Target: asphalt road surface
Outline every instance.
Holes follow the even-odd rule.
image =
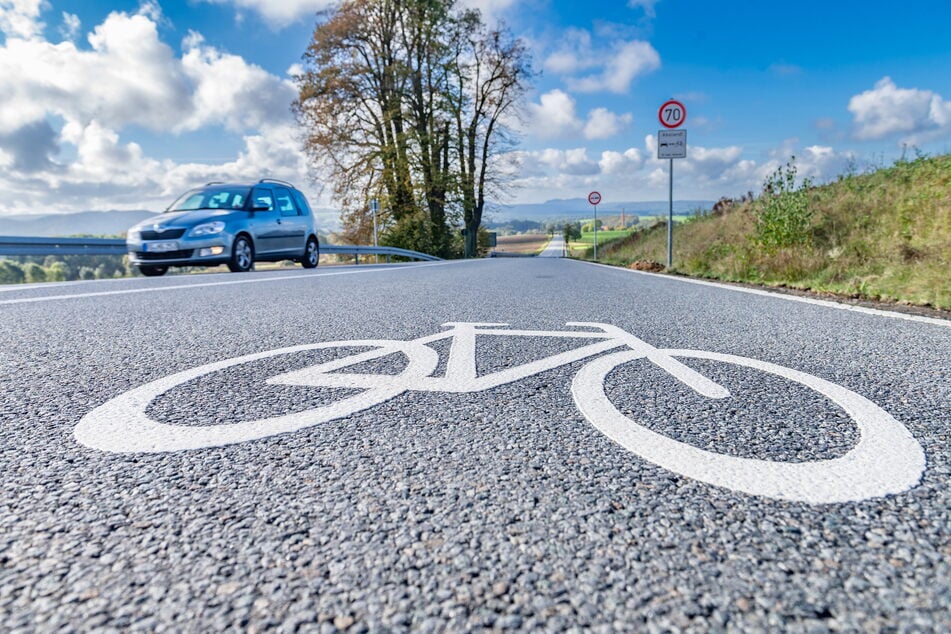
[[[564,257],[565,247],[564,237],[561,235],[553,235],[548,245],[537,255],[540,257],[554,257],[559,258]]]
[[[539,258],[136,279],[0,289],[0,475],[0,629],[7,631],[325,631],[594,630],[949,631],[951,609],[951,329],[948,322],[848,309],[563,260]]]

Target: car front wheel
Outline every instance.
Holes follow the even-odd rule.
[[[232,254],[227,267],[233,272],[248,272],[253,268],[254,260],[254,252],[253,245],[248,237],[242,235],[237,237],[233,243]]]
[[[138,266],[139,271],[142,275],[151,277],[156,276],[161,276],[165,274],[168,270],[168,266]]]
[[[302,266],[308,269],[317,267],[319,260],[319,244],[315,237],[310,237],[307,242],[304,255],[301,261]]]

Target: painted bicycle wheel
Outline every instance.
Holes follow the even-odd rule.
[[[295,431],[350,415],[377,405],[402,394],[413,380],[429,375],[438,365],[438,355],[434,350],[414,341],[380,340],[360,340],[317,343],[251,354],[186,370],[148,383],[117,396],[84,416],[73,431],[77,441],[91,448],[114,452],[166,452],[204,448],[238,443]],[[370,347],[370,350],[270,379],[269,383],[359,388],[361,392],[317,408],[290,414],[236,423],[201,426],[168,424],[151,419],[146,411],[151,402],[173,388],[208,374],[234,366],[280,355],[341,347]],[[330,372],[397,353],[405,355],[409,362],[402,372],[396,375],[334,374]]]
[[[619,352],[599,358],[585,365],[573,379],[572,392],[576,405],[591,424],[622,447],[644,459],[680,475],[736,491],[773,498],[817,504],[854,501],[903,492],[917,485],[925,468],[925,457],[921,446],[904,426],[876,404],[848,389],[806,373],[750,358],[695,350],[658,350],[662,356],[711,360],[750,368],[778,376],[816,391],[843,409],[856,425],[860,434],[859,442],[842,457],[806,462],[782,462],[732,456],[704,450],[652,431],[619,411],[611,402],[605,391],[605,380],[610,372],[620,365],[644,357],[638,352]]]

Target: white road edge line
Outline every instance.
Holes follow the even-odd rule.
[[[317,277],[325,277],[358,274],[405,271],[470,261],[449,261],[388,268],[377,267],[364,269],[295,275],[273,276],[217,282],[208,282],[193,284],[179,284],[167,286],[81,293],[0,300],[0,305],[32,303],[72,299],[142,293],[148,293],[199,288],[280,281],[309,279]]]
[[[570,260],[578,263],[601,267],[612,270],[671,280],[686,283],[712,287],[750,294],[820,306],[830,308],[911,321],[946,327],[951,327],[951,320],[946,320],[883,310],[794,295],[791,295],[759,289],[748,288],[710,281],[646,272],[598,263],[576,260]]]

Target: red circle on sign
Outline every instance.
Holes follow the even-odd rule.
[[[588,196],[588,202],[592,205],[597,205],[601,203],[602,197],[600,193],[596,191],[592,191]]]
[[[685,122],[687,114],[685,106],[681,102],[674,100],[669,100],[662,105],[658,112],[658,117],[661,124],[665,127],[670,129],[677,128]]]

